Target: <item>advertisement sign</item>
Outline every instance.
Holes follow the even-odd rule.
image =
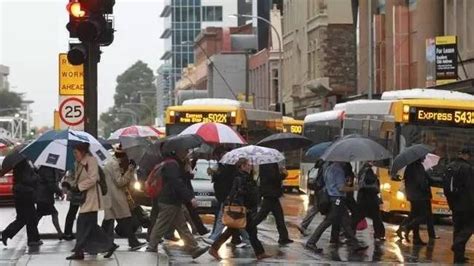
[[[436,46],[436,85],[440,85],[448,83],[455,82],[458,77],[457,73],[458,64],[457,57],[458,53],[457,48],[457,40],[456,36],[440,36],[435,38]]]

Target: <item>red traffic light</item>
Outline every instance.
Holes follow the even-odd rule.
[[[81,18],[86,16],[86,11],[82,9],[81,3],[76,0],[77,1],[72,1],[68,3],[67,8],[68,11],[70,15],[71,16],[75,18]]]

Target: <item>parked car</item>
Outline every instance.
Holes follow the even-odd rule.
[[[194,179],[191,180],[194,189],[195,195],[198,205],[197,209],[199,213],[204,214],[214,214],[218,208],[218,203],[215,197],[214,192],[213,185],[211,181],[211,176],[208,175],[207,170],[209,167],[214,169],[217,165],[217,161],[211,161],[199,159],[196,164],[195,168],[193,171],[194,175]]]
[[[0,203],[4,204],[5,203],[13,203],[13,174],[14,173],[10,172],[8,173],[2,177],[0,177]],[[3,161],[4,157],[0,157],[0,168]]]

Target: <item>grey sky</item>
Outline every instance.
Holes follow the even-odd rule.
[[[0,63],[10,67],[9,81],[14,91],[26,93],[26,98],[36,101],[33,107],[33,124],[37,126],[53,126],[53,112],[58,103],[58,53],[68,51],[68,33],[65,27],[68,20],[66,8],[67,0],[0,0]],[[102,48],[103,52],[99,66],[99,78],[98,82],[99,98],[99,111],[103,112],[113,105],[113,97],[116,85],[115,78],[138,60],[145,61],[155,72],[160,63],[159,59],[163,52],[163,42],[159,37],[163,29],[163,19],[159,17],[163,4],[163,0],[117,0],[114,8],[115,22],[115,40],[111,46]]]

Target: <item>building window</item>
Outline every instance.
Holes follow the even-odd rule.
[[[205,21],[222,21],[223,17],[222,10],[222,6],[203,6],[202,9],[202,20]]]

